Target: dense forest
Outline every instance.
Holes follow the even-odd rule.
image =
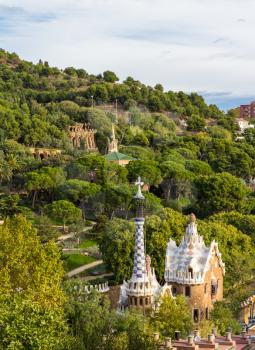
[[[95,76],[82,69],[68,68],[60,70],[41,60],[36,64],[22,60],[15,54],[0,49],[0,214],[5,223],[1,229],[1,250],[0,259],[1,309],[0,326],[5,328],[0,337],[0,345],[5,349],[93,349],[92,338],[98,336],[97,329],[110,336],[106,345],[100,345],[102,349],[119,349],[116,344],[121,342],[129,344],[125,349],[136,349],[131,338],[136,338],[148,349],[154,349],[150,336],[144,334],[143,322],[137,315],[115,316],[109,310],[108,300],[103,302],[98,295],[92,295],[81,303],[70,290],[70,284],[61,282],[64,274],[59,249],[55,242],[59,234],[53,225],[57,223],[78,230],[91,220],[95,222],[93,230],[104,260],[115,274],[113,284],[118,284],[130,276],[133,258],[134,226],[132,219],[134,215],[134,182],[139,175],[146,184],[145,201],[147,250],[151,257],[159,280],[163,281],[164,260],[167,242],[171,236],[179,242],[184,232],[188,214],[193,211],[198,217],[199,232],[204,235],[206,243],[216,238],[226,264],[225,289],[225,302],[220,307],[237,316],[240,301],[249,295],[253,287],[255,259],[255,197],[253,180],[255,175],[255,129],[247,129],[242,139],[238,139],[237,110],[231,110],[226,113],[220,110],[214,105],[207,105],[202,97],[195,93],[164,91],[163,85],[147,86],[129,76],[121,83],[115,73],[109,70]],[[87,122],[96,130],[97,152],[87,153],[83,150],[74,148],[68,136],[68,126]],[[112,128],[114,122],[120,151],[135,158],[125,168],[104,158]],[[18,333],[12,333],[7,325],[12,324],[14,314],[22,325],[24,312],[33,316],[27,326],[30,333],[36,334],[38,324],[43,321],[34,346],[27,334],[22,340]],[[33,157],[30,147],[62,150],[57,156],[42,159]],[[27,280],[34,261],[38,262],[38,270]],[[22,293],[16,293],[14,304],[8,304],[17,288],[22,288]],[[39,282],[42,271],[46,271],[43,289]],[[110,334],[109,324],[114,325],[117,334]],[[90,317],[90,322],[86,329],[85,320]],[[25,248],[21,240],[27,240]],[[48,338],[43,336],[47,328]],[[186,324],[186,330],[190,329],[190,324]],[[179,303],[183,309],[183,299]],[[102,337],[96,341],[103,342]]]

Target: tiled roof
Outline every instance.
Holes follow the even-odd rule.
[[[110,152],[112,153],[108,153],[105,157],[108,161],[128,160],[132,161],[130,160],[134,160],[136,159],[128,155],[118,152]]]

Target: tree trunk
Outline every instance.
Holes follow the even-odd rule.
[[[85,200],[81,200],[81,204],[82,212],[83,220],[85,221],[86,220],[85,213]]]
[[[34,192],[32,202],[32,207],[34,210],[35,206],[35,202],[37,194],[37,190],[34,190]]]

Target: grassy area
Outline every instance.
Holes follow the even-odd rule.
[[[64,265],[65,269],[67,272],[72,270],[83,265],[88,264],[96,260],[94,257],[84,255],[80,254],[64,254],[63,258],[64,260]]]
[[[84,249],[86,249],[97,245],[96,241],[92,240],[85,240],[81,242],[78,247]]]

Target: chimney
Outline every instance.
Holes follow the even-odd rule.
[[[166,337],[165,340],[165,348],[167,349],[171,349],[172,348],[172,344],[171,339],[170,337]]]
[[[213,343],[215,339],[215,338],[214,334],[209,334],[208,337],[208,342]]]
[[[200,330],[196,329],[194,331],[194,335],[195,339],[197,337],[199,337],[199,331]]]
[[[189,335],[188,338],[188,344],[190,345],[194,345],[194,339],[193,335]]]
[[[180,339],[180,331],[175,331],[175,340],[179,341]]]
[[[232,341],[231,331],[230,333],[229,330],[226,334],[226,340],[228,341]]]

